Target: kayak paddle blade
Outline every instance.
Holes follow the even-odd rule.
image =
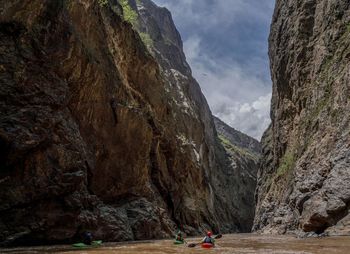
[[[222,238],[222,234],[220,234],[216,236],[215,235],[214,239],[218,239]]]

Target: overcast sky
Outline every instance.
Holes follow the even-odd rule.
[[[159,5],[167,7],[171,11],[176,25],[181,34],[187,59],[192,69],[194,76],[199,82],[213,113],[231,126],[260,140],[262,134],[270,122],[269,113],[270,109],[271,87],[267,50],[268,34],[275,0],[152,0]]]

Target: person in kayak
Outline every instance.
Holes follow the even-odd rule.
[[[93,237],[91,233],[92,232],[84,232],[83,235],[83,243],[87,245],[91,245],[93,241]]]
[[[184,240],[182,232],[179,230],[176,235],[175,237],[175,241],[183,242],[186,240]]]
[[[202,243],[209,243],[213,245],[215,245],[215,241],[213,237],[212,239],[212,232],[210,231],[208,231],[206,236],[205,236],[201,242]]]

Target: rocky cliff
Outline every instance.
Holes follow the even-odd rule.
[[[273,84],[273,93],[271,113],[272,124],[263,137],[263,163],[258,175],[257,206],[254,229],[265,232],[283,233],[294,232],[310,232],[336,234],[350,234],[350,228],[350,127],[349,123],[350,69],[350,2],[346,0],[325,1],[321,0],[293,1],[277,0],[271,27],[269,51]]]
[[[75,241],[85,229],[92,231],[96,237],[109,241],[131,240],[170,237],[174,229],[179,227],[189,234],[198,234],[209,228],[218,231],[228,232],[244,230],[237,213],[241,201],[237,201],[225,186],[238,181],[229,175],[228,158],[217,138],[213,120],[207,103],[191,73],[182,50],[181,39],[167,10],[156,6],[149,0],[128,1],[122,0],[22,0],[4,1],[0,2],[0,233],[0,241],[4,244],[45,244]],[[243,216],[243,220],[252,220],[251,215]]]
[[[204,131],[205,135],[205,143],[209,145],[208,155],[210,165],[206,169],[212,194],[212,200],[214,207],[214,213],[217,219],[220,231],[224,233],[233,232],[250,232],[254,216],[255,203],[251,194],[255,190],[256,178],[257,159],[260,155],[260,146],[258,142],[251,138],[234,130],[215,117],[213,122],[213,117],[196,81],[192,77],[190,68],[186,61],[180,36],[172,20],[171,15],[167,9],[158,7],[151,0],[140,0],[136,1],[130,0],[129,4],[131,11],[126,4],[123,9],[130,13],[135,12],[131,15],[138,19],[129,19],[134,28],[140,35],[150,52],[156,59],[169,86],[167,90],[172,99],[172,108],[179,108],[186,114],[186,118],[182,118],[180,113],[176,117],[177,129],[181,130],[184,123],[188,129],[189,123],[195,123],[198,119],[193,112],[197,112],[202,125],[197,132]],[[215,130],[215,124],[219,121],[223,124],[216,125],[228,130],[223,135],[227,134],[230,146],[232,141],[240,151],[248,151],[255,150],[253,162],[247,154],[239,153],[240,156],[234,156],[225,148],[225,144],[219,139]],[[182,133],[187,133],[185,128]],[[200,165],[205,160],[201,159]],[[130,18],[127,14],[126,19]]]
[[[224,161],[226,163],[221,167],[226,169],[228,171],[224,175],[227,180],[221,178],[221,182],[228,193],[235,193],[229,197],[225,197],[228,202],[230,199],[234,207],[231,211],[235,218],[238,218],[238,225],[240,226],[241,232],[250,232],[253,225],[253,220],[255,212],[255,192],[257,180],[257,173],[259,166],[259,162],[261,154],[261,147],[259,142],[253,138],[232,128],[216,117],[214,117],[214,121],[218,134],[218,138],[219,142],[224,149],[221,149],[219,145],[217,148],[218,153],[224,154],[219,161]]]
[[[245,151],[251,155],[253,157],[259,157],[261,153],[261,146],[260,142],[253,138],[231,127],[218,118],[214,116],[214,123],[218,134],[224,137],[233,145]]]

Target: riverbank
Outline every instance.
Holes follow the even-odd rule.
[[[257,254],[319,254],[323,253],[332,254],[344,254],[349,253],[350,247],[350,237],[333,237],[300,239],[292,236],[276,236],[266,235],[244,234],[236,234],[232,235],[224,235],[223,238],[217,241],[217,248],[208,251],[211,253],[230,254],[240,253]],[[125,243],[107,243],[98,248],[92,249],[77,250],[68,245],[56,246],[47,246],[23,248],[14,248],[0,249],[0,253],[13,254],[33,254],[56,253],[69,254],[67,253],[101,254],[146,254],[150,253],[155,254],[186,253],[190,254],[195,253],[203,253],[204,250],[199,247],[193,248],[189,248],[185,245],[178,246],[173,244],[173,240],[160,240],[158,241],[149,241]],[[190,238],[187,242],[198,242],[201,238]]]

